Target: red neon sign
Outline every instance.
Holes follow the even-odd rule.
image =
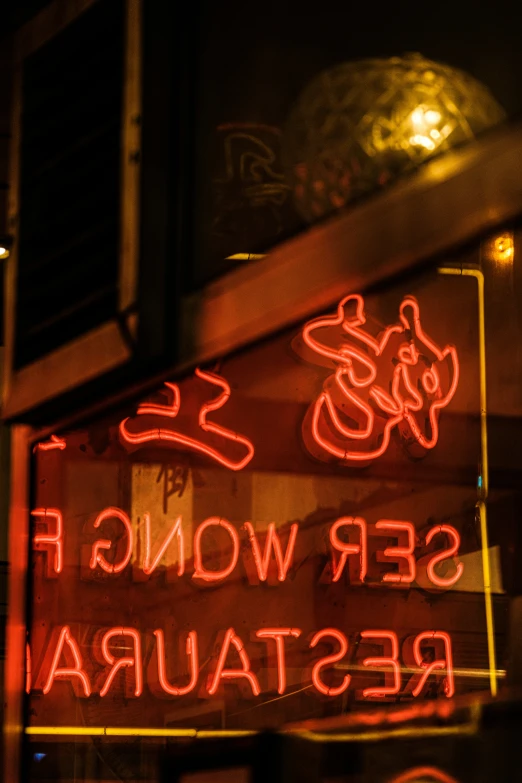
[[[435,446],[438,440],[440,411],[448,405],[457,390],[459,375],[459,362],[455,347],[448,345],[441,349],[424,331],[421,325],[419,304],[412,296],[404,297],[399,309],[399,323],[385,328],[376,339],[363,328],[367,322],[363,297],[359,295],[349,295],[340,302],[336,314],[315,319],[306,324],[302,333],[303,342],[313,353],[319,363],[334,368],[335,372],[326,379],[321,393],[309,410],[303,422],[303,435],[306,448],[317,458],[328,461],[333,458],[344,463],[366,464],[382,456],[389,446],[392,432],[395,427],[408,444],[412,440],[425,452]],[[429,422],[429,434],[423,423],[426,418]]]
[[[444,591],[454,586],[463,574],[464,566],[458,559],[460,537],[456,529],[449,524],[435,525],[425,534],[424,543],[428,547],[437,536],[444,535],[452,542],[449,546],[415,560],[414,550],[423,543],[416,535],[415,526],[409,521],[382,519],[369,528],[365,518],[344,516],[332,523],[329,530],[332,559],[320,580],[337,582],[341,579],[349,562],[350,583],[364,583],[367,577],[369,553],[368,536],[376,534],[380,537],[387,532],[397,539],[406,538],[407,546],[389,546],[375,552],[376,562],[396,562],[399,570],[383,574],[380,581],[394,585],[411,585],[416,581],[424,588],[436,587]],[[210,517],[196,527],[193,538],[194,570],[191,579],[205,583],[218,583],[228,578],[238,565],[241,549],[238,528],[222,517]],[[255,567],[255,577],[248,570],[248,555],[243,548],[246,569],[251,583],[258,584],[274,577],[274,582],[285,582],[293,563],[299,528],[299,523],[291,523],[285,551],[274,522],[268,524],[263,550],[251,522],[246,521],[241,528],[246,531]],[[121,509],[109,506],[99,514],[93,524],[96,529],[112,518],[118,520],[124,527],[125,549],[119,560],[110,563],[102,552],[117,548],[118,543],[107,538],[97,539],[90,548],[89,567],[93,571],[99,566],[107,575],[120,574],[130,564],[136,542],[129,516]],[[150,576],[158,567],[169,546],[176,538],[178,555],[177,577],[185,575],[185,540],[182,516],[177,517],[153,557],[152,550],[152,517],[147,511],[144,515],[145,537],[141,567],[144,577]],[[60,574],[63,566],[64,526],[61,512],[57,509],[39,509],[30,512],[39,521],[55,521],[55,532],[35,533],[33,540],[35,548],[52,545],[56,548],[54,558],[47,561],[49,576]],[[203,536],[209,528],[223,529],[231,540],[231,549],[226,567],[211,571],[203,562]],[[454,564],[452,575],[441,577],[435,569],[439,564],[450,561]],[[341,531],[346,535],[356,531],[357,542],[341,540]],[[141,579],[137,563],[140,554],[137,550],[134,574],[137,579]]]
[[[254,696],[260,695],[260,687],[256,676],[250,669],[250,660],[241,640],[236,634],[233,628],[229,628],[226,632],[224,638],[214,674],[208,687],[208,694],[213,695],[217,692],[221,679],[246,679],[249,683]],[[242,667],[241,669],[224,669],[229,650],[231,645],[235,648],[239,656]]]
[[[412,691],[414,697],[418,696],[422,691],[429,676],[438,670],[443,670],[447,673],[444,682],[444,689],[445,695],[449,698],[453,696],[455,692],[453,667],[451,639],[448,633],[439,631],[426,631],[416,636],[413,642],[413,654],[416,665],[425,671]],[[440,658],[429,662],[425,662],[421,647],[423,643],[436,641],[435,640],[442,641],[444,648],[444,658]]]
[[[63,520],[61,512],[57,509],[51,509],[39,508],[32,511],[31,515],[42,521],[54,520],[55,524],[55,533],[36,533],[33,537],[33,545],[38,549],[42,547],[51,545],[56,547],[52,568],[49,559],[47,562],[48,573],[61,574],[63,567]]]
[[[340,685],[333,687],[325,685],[320,676],[321,670],[325,667],[339,662],[344,658],[348,650],[348,642],[346,636],[338,630],[333,628],[327,628],[316,633],[310,642],[310,647],[313,648],[326,637],[330,637],[334,639],[339,643],[340,649],[336,652],[321,659],[314,664],[312,671],[312,682],[317,691],[323,695],[332,697],[340,695],[348,688],[351,680],[350,675],[345,675]]]
[[[93,648],[98,662],[110,667],[92,688],[82,658],[79,647],[68,626],[53,630],[34,688],[48,694],[56,680],[68,680],[80,697],[87,697],[98,691],[102,698],[109,693],[118,674],[124,674],[129,697],[139,698],[144,692],[144,681],[141,633],[134,628],[119,627],[97,632]],[[187,634],[185,649],[189,664],[189,679],[185,685],[172,685],[167,678],[167,653],[164,630],[153,630],[156,653],[149,687],[157,696],[182,697],[196,690],[202,667],[209,666],[205,690],[210,697],[216,695],[220,685],[234,680],[247,681],[252,695],[260,696],[261,689],[257,675],[253,672],[245,644],[232,627],[218,635],[217,644],[220,653],[204,661],[199,653],[198,634],[194,629]],[[426,631],[406,640],[402,650],[409,669],[418,670],[406,684],[403,694],[415,698],[421,696],[430,675],[444,675],[444,695],[448,698],[454,695],[454,678],[450,635],[444,631]],[[338,684],[329,683],[326,674],[347,658],[349,647],[347,635],[338,629],[328,627],[315,632],[308,643],[308,649],[313,650],[320,644],[331,645],[335,650],[313,662],[309,677],[305,675],[304,684],[310,683],[316,693],[331,698],[340,696],[350,687],[352,676],[335,674]],[[364,688],[357,696],[370,700],[397,695],[401,692],[401,670],[399,660],[399,645],[397,633],[387,630],[367,630],[360,633],[360,640],[391,647],[391,654],[365,658],[361,661],[365,668],[383,672],[385,679],[384,685]],[[286,640],[297,640],[303,635],[300,629],[288,627],[259,628],[251,634],[254,644],[275,642],[278,695],[284,695],[287,689]],[[444,657],[427,662],[422,647],[444,645]],[[235,668],[225,668],[232,647],[241,665]],[[121,655],[115,655],[111,648],[111,642],[118,639],[124,642]],[[409,717],[419,714],[416,708],[408,713]],[[413,651],[413,660],[409,658],[408,643]],[[376,723],[383,719],[380,713],[374,717]],[[66,659],[67,666],[60,666],[61,657]],[[352,649],[357,649],[357,635]],[[29,690],[31,684],[29,678],[26,684]],[[160,686],[157,690],[155,673]],[[407,716],[403,710],[401,720]],[[26,655],[30,662],[30,650]]]
[[[159,548],[154,559],[152,559],[151,550],[151,540],[152,536],[151,527],[151,518],[149,513],[144,513],[145,537],[145,549],[143,561],[143,572],[147,575],[152,574],[157,567],[175,536],[177,537],[178,547],[178,576],[183,576],[185,568],[184,543],[184,539],[182,523],[182,519],[179,515],[174,523],[170,531]]]
[[[423,766],[421,767],[416,767],[398,775],[391,780],[390,783],[419,783],[423,780],[423,783],[458,783],[456,779],[452,777],[438,768],[430,766]]]
[[[102,550],[110,550],[112,545],[111,541],[107,539],[101,539],[96,541],[93,546],[89,567],[94,570],[99,565],[106,573],[115,574],[122,572],[130,562],[133,548],[133,532],[131,523],[127,515],[121,509],[113,507],[109,507],[99,514],[94,523],[94,527],[97,528],[105,521],[112,518],[119,519],[124,526],[127,538],[127,543],[125,553],[119,563],[112,563],[108,562],[102,553]]]
[[[39,451],[64,450],[66,447],[66,443],[65,439],[60,437],[53,434],[48,441],[39,442],[34,446],[33,451],[35,453]]]
[[[277,577],[280,582],[285,581],[288,572],[291,566],[294,552],[295,544],[299,526],[295,523],[291,525],[289,539],[284,557],[283,555],[281,543],[277,533],[275,523],[269,523],[265,544],[264,555],[261,554],[261,549],[251,522],[246,522],[244,526],[247,532],[251,545],[258,576],[260,581],[267,581],[272,552],[273,551],[277,567]]]
[[[238,533],[231,523],[224,519],[216,517],[211,517],[198,526],[194,538],[194,569],[193,579],[207,582],[218,582],[224,580],[232,573],[236,566],[238,561],[240,548]],[[229,565],[227,567],[217,571],[211,571],[204,567],[201,543],[202,536],[205,530],[211,527],[220,527],[227,531],[232,541],[233,549]]]
[[[383,561],[390,559],[399,561],[399,572],[386,573],[382,578],[383,582],[403,583],[410,584],[415,580],[416,574],[416,563],[413,555],[415,548],[415,527],[410,521],[395,521],[394,520],[379,520],[376,524],[376,530],[390,531],[394,536],[399,536],[403,533],[407,535],[408,542],[407,546],[401,547],[397,546],[387,547],[381,555],[378,555],[378,560]],[[404,567],[403,559],[408,564]]]
[[[286,675],[284,639],[288,637],[298,638],[302,633],[300,629],[290,628],[267,628],[256,631],[256,637],[260,639],[269,639],[275,641],[276,645],[277,666],[278,674],[278,685],[277,689],[279,694],[285,693],[286,687]]]
[[[222,391],[215,399],[208,401],[201,406],[198,416],[198,425],[203,432],[222,438],[229,442],[242,446],[246,451],[241,459],[233,459],[215,448],[198,439],[189,436],[170,428],[154,427],[139,431],[129,428],[130,417],[125,418],[120,424],[119,429],[120,437],[123,443],[138,447],[146,445],[162,443],[171,446],[181,446],[201,453],[231,470],[238,471],[246,467],[254,455],[254,447],[251,441],[244,436],[208,420],[209,414],[222,408],[228,400],[231,394],[230,386],[224,378],[214,373],[197,369],[195,373],[196,377],[211,384]],[[181,403],[181,397],[178,385],[173,383],[166,383],[165,386],[171,396],[171,402],[166,405],[151,403],[144,403],[139,406],[133,422],[144,416],[149,416],[174,419],[178,416]]]
[[[399,644],[397,635],[395,632],[383,630],[371,630],[361,632],[361,639],[371,639],[384,644],[386,641],[391,643],[391,657],[368,657],[363,660],[363,665],[369,667],[385,667],[391,670],[391,678],[389,671],[386,672],[385,679],[386,684],[383,686],[367,688],[363,690],[363,698],[379,698],[392,695],[399,693],[401,684],[400,669],[400,664],[398,659],[399,651]],[[391,679],[393,684],[387,684]]]
[[[181,696],[186,695],[196,688],[199,672],[198,640],[197,631],[190,631],[186,641],[186,652],[190,662],[190,668],[191,674],[189,682],[186,686],[180,687],[170,685],[167,679],[166,668],[166,658],[164,632],[160,629],[156,629],[154,633],[156,640],[158,675],[159,682],[162,689],[166,694],[174,696]]]
[[[426,536],[426,545],[429,545],[435,536],[439,534],[444,534],[453,539],[453,546],[434,555],[429,562],[427,566],[427,575],[429,580],[438,587],[448,588],[454,585],[461,577],[465,566],[460,562],[456,564],[455,571],[453,575],[447,578],[441,577],[435,572],[435,566],[447,559],[457,557],[460,546],[460,535],[454,527],[445,524],[434,527],[430,530]]]
[[[41,691],[45,694],[49,693],[55,680],[64,678],[69,679],[74,678],[79,680],[83,689],[83,695],[88,698],[91,694],[91,687],[89,679],[83,668],[83,660],[77,642],[71,634],[69,626],[64,626],[59,633],[54,654],[51,663],[47,677]],[[59,664],[62,655],[69,655],[72,665],[65,667],[60,667]]]
[[[133,693],[134,697],[139,697],[143,691],[143,681],[141,647],[140,633],[133,628],[120,627],[108,630],[103,636],[101,640],[101,651],[104,662],[108,663],[111,667],[104,684],[100,690],[100,697],[106,696],[116,676],[120,670],[132,669],[134,672],[134,679],[135,683]],[[119,637],[126,637],[126,640],[131,639],[133,646],[133,655],[126,655],[119,657],[115,657],[110,650],[109,645],[111,640]]]
[[[333,564],[333,569],[332,582],[338,582],[343,572],[346,561],[349,555],[358,554],[360,563],[358,579],[363,582],[367,573],[368,558],[367,553],[367,528],[365,520],[360,517],[342,517],[335,522],[330,529],[330,542],[334,551],[340,552],[341,556],[338,562]],[[339,529],[346,526],[353,526],[359,528],[360,532],[360,544],[352,544],[341,541],[337,534]]]

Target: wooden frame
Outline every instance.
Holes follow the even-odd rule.
[[[30,459],[30,429],[23,426],[17,426],[12,428],[11,445],[11,478],[10,482],[9,539],[8,616],[6,632],[6,659],[4,679],[4,740],[3,779],[6,783],[19,783],[22,766],[22,744],[24,724],[24,704],[26,656],[27,589],[29,542],[29,481]]]
[[[13,370],[15,312],[16,308],[17,240],[20,197],[20,148],[22,105],[21,76],[23,60],[58,33],[94,4],[96,0],[56,0],[23,28],[16,37],[14,49],[14,77],[10,190],[8,224],[14,239],[13,250],[7,262],[5,324],[5,374],[3,400],[5,417],[12,417],[101,374],[124,364],[132,354],[121,327],[122,321],[131,337],[136,332],[136,315],[129,312],[136,299],[139,237],[140,147],[141,66],[140,25],[142,0],[126,0],[126,31],[125,76],[122,121],[122,194],[119,265],[119,318],[106,323],[19,371]]]

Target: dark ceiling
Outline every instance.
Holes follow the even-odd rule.
[[[44,7],[49,4],[50,0],[8,0],[2,4],[0,12],[0,28],[3,34],[9,33],[18,28],[40,11]]]

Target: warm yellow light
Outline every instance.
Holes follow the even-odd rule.
[[[267,256],[266,254],[244,253],[237,253],[226,257],[225,261],[226,260],[247,261],[259,260]]]
[[[442,118],[441,112],[433,109],[426,109],[422,106],[418,106],[412,111],[410,119],[416,131],[419,131],[424,134],[432,129],[441,122]]]
[[[161,737],[186,738],[207,738],[242,737],[255,735],[257,732],[250,730],[203,730],[191,728],[184,729],[174,728],[125,727],[95,726],[91,727],[79,726],[28,726],[25,730],[25,734],[41,736],[51,735],[74,736],[108,736]]]
[[[430,151],[434,150],[436,145],[430,138],[421,134],[417,134],[409,138],[410,144],[417,146],[421,146]]]
[[[411,117],[412,122],[415,126],[419,126],[423,124],[424,114],[424,113],[421,107],[417,108],[412,112]]]
[[[435,125],[439,123],[441,119],[441,112],[434,110],[427,110],[424,114],[424,118],[429,125]]]
[[[491,239],[487,244],[486,252],[495,263],[502,264],[512,264],[514,257],[514,238],[512,232],[506,232]]]
[[[8,248],[4,246],[0,246],[0,259],[3,259],[8,257],[9,255],[9,250]]]

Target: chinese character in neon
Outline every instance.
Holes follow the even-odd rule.
[[[441,349],[422,328],[419,304],[413,296],[405,296],[400,305],[398,323],[388,326],[375,336],[369,331],[362,295],[349,295],[340,302],[336,314],[313,319],[303,327],[302,338],[308,358],[315,363],[335,370],[325,379],[322,390],[310,407],[303,422],[303,437],[306,448],[315,457],[324,461],[339,461],[345,464],[366,465],[383,455],[389,447],[392,434],[395,430],[413,456],[423,456],[438,443],[440,413],[454,397],[459,382],[459,363],[456,348],[450,344]]]
[[[127,446],[142,447],[148,445],[166,445],[172,448],[184,448],[201,453],[231,470],[238,471],[244,468],[254,456],[254,446],[247,437],[208,420],[208,415],[222,408],[228,400],[231,394],[230,386],[224,378],[214,373],[201,370],[196,368],[195,377],[221,390],[217,397],[203,403],[199,409],[198,418],[199,438],[186,434],[170,426],[149,426],[150,419],[160,418],[167,421],[177,419],[181,404],[181,396],[179,386],[173,383],[165,383],[165,387],[170,396],[169,404],[145,403],[139,406],[135,417],[127,417],[120,424],[119,429],[121,441]],[[145,428],[140,427],[141,417],[148,417]]]

